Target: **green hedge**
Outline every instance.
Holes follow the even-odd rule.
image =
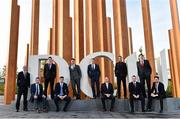
[[[0,95],[4,95],[4,83],[0,83]]]

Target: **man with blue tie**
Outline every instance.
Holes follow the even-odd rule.
[[[65,105],[63,109],[64,113],[65,112],[67,111],[67,107],[71,100],[72,99],[68,96],[68,92],[69,93],[67,84],[64,82],[64,78],[65,77],[61,76],[59,82],[60,83],[56,83],[55,90],[55,96],[54,100],[56,107],[56,112],[60,111],[59,110],[59,107],[58,102],[61,101],[66,101]]]
[[[43,94],[43,87],[41,83],[40,85],[40,81],[39,77],[36,77],[36,82],[35,83],[31,85],[31,94],[30,101],[35,103],[35,110],[36,108],[37,112],[40,112],[40,106],[39,106],[42,101],[43,103],[43,110],[46,110],[47,106],[46,100],[46,96],[44,95]]]
[[[91,80],[91,85],[93,94],[93,98],[100,97],[100,91],[99,87],[100,83],[99,82],[99,78],[101,73],[100,70],[99,65],[94,63],[94,59],[93,58],[91,64],[88,65],[88,72],[87,70],[88,76]],[[96,87],[97,95],[95,91],[95,86],[96,84]]]

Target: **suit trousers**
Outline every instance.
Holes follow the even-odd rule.
[[[80,87],[80,79],[71,79],[72,86],[73,92],[73,96],[77,96],[75,97],[80,98],[80,92],[81,94]],[[77,86],[77,90],[76,92],[76,88]]]
[[[45,79],[44,86],[45,84],[44,94],[47,98],[47,90],[49,82],[50,82],[51,96],[52,99],[54,99],[54,80],[56,80],[52,78],[50,79]]]
[[[111,99],[111,109],[113,109],[114,108],[115,98],[116,97],[112,96],[108,97],[104,95],[104,97],[103,95],[101,99],[103,107],[105,110],[106,108],[105,100],[109,99],[110,101]]]
[[[127,97],[127,93],[126,82],[126,77],[122,77],[118,76],[117,78],[117,82],[118,94],[118,98],[120,98],[121,94],[121,80],[123,84],[124,97]]]
[[[66,97],[62,100],[57,96],[54,98],[54,100],[57,110],[59,110],[59,107],[58,102],[60,101],[65,101],[66,102],[64,107],[63,110],[67,110],[66,109],[69,104],[71,100],[71,98],[67,96],[68,97]]]
[[[99,97],[100,95],[100,91],[99,87],[100,83],[99,85],[99,79],[91,79],[91,84],[93,95],[93,97],[97,97],[95,96]],[[96,86],[97,95],[96,96],[95,89],[95,84]]]
[[[145,80],[147,85],[148,90],[148,98],[149,96],[150,98],[151,90],[151,77],[150,76],[146,77],[148,76],[144,77],[146,76],[142,77],[141,75],[140,80],[140,82],[142,86],[142,90],[144,98],[146,98],[147,96],[146,97],[145,84]]]
[[[145,100],[143,96],[141,94],[138,99],[137,99],[132,96],[131,95],[129,99],[130,101],[131,111],[134,111],[134,100],[140,100],[141,102],[141,107],[143,112],[145,109]]]
[[[158,99],[160,102],[160,109],[163,110],[163,98],[165,97],[161,96],[155,97],[150,96],[148,99],[147,109],[151,109],[152,105],[152,101],[155,99]]]
[[[24,110],[27,109],[27,98],[28,92],[28,88],[26,89],[18,89],[17,99],[16,104],[16,109],[19,110],[20,102],[22,94],[23,96],[23,108]]]

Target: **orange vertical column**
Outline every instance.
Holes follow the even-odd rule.
[[[150,63],[152,70],[152,76],[153,78],[156,72],[155,67],[154,51],[153,40],[152,33],[151,22],[150,11],[149,4],[149,0],[141,0],[142,8],[143,23],[144,29],[144,36],[145,42],[146,56]]]
[[[84,14],[83,10],[84,12],[83,5],[83,0],[74,0],[74,51],[76,62],[77,63],[79,63],[84,57],[84,19],[83,19]]]
[[[58,1],[60,0],[52,0],[53,4],[52,2],[53,6],[53,10],[51,11],[53,11],[52,16],[52,40],[51,44],[52,52],[53,55],[57,55],[58,53],[58,30],[59,32],[58,25],[59,21],[58,20],[58,11],[59,13],[58,8]]]
[[[58,3],[58,22],[57,20],[58,24],[57,23],[58,31],[58,55],[62,57],[68,62],[70,62],[70,60],[72,57],[72,19],[69,14],[70,13],[70,9],[69,7],[70,5],[69,0],[59,0]]]
[[[129,55],[133,53],[133,49],[132,36],[132,28],[129,27],[128,30],[128,41],[129,45],[128,43],[129,49]]]
[[[85,36],[86,40],[86,44],[85,48],[86,46],[85,50],[86,48],[85,54],[87,55],[93,52],[93,39],[92,35],[93,37],[92,33],[93,34],[92,30],[93,32],[92,27],[92,0],[85,0],[85,14],[86,12],[85,17],[85,31],[86,29]]]
[[[169,62],[170,66],[170,72],[172,84],[172,93],[173,97],[176,97],[177,93],[176,95],[176,90],[175,77],[174,71],[173,62],[172,56],[171,49],[168,49]]]
[[[175,97],[178,97],[179,93],[178,95],[180,87],[178,84],[179,82],[179,76],[178,63],[179,61],[177,59],[177,53],[176,48],[177,50],[176,44],[176,40],[174,36],[173,30],[169,30],[169,39],[170,45],[171,57],[172,55],[171,59],[173,59],[172,62],[172,66],[171,73],[173,71],[172,75],[173,73],[174,75],[174,79],[172,79],[174,85],[173,88],[175,88]]]
[[[17,4],[17,0],[11,0],[11,13],[10,30],[10,34],[9,47],[7,63],[6,68],[7,66],[6,73],[5,84],[4,99],[4,103],[7,104],[11,104],[11,101],[14,100],[15,96],[15,88],[17,65],[17,59],[18,45],[18,41],[19,25],[19,16],[20,8]]]
[[[176,85],[177,97],[180,97],[180,72],[179,73],[180,69],[180,50],[179,46],[180,42],[180,32],[179,15],[178,17],[179,13],[178,15],[177,1],[175,0],[170,0],[170,6],[171,12],[172,22],[173,30],[174,42],[173,40],[174,44],[174,51],[171,51],[175,53],[176,53],[176,57],[172,54],[175,58],[175,60],[173,57],[174,62],[178,62],[173,65],[177,68],[174,69],[174,73],[176,74],[178,78],[175,78],[176,82]]]
[[[115,44],[115,48],[116,60],[118,60],[118,56],[121,55],[125,58],[129,55],[128,52],[129,54],[128,41],[128,30],[127,21],[126,4],[126,0],[113,0],[113,8],[114,24],[114,28]]]
[[[111,18],[109,17],[107,17],[106,20],[107,35],[107,42],[104,43],[104,45],[107,45],[107,52],[111,52],[112,54],[112,38],[111,23]],[[109,61],[106,61],[105,59],[105,66],[106,72],[105,70],[106,73],[105,74],[109,76],[107,77],[109,77],[112,84],[114,84],[114,73],[113,68],[114,70],[113,66],[113,62]]]
[[[27,66],[28,66],[29,54],[29,44],[27,44],[26,49],[26,50],[25,63],[23,63]]]
[[[38,50],[39,46],[38,48],[39,42],[39,14],[40,4],[40,0],[32,0],[32,16],[31,20],[32,18],[31,23],[31,38],[30,51],[30,55],[38,55]]]

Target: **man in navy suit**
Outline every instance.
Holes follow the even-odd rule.
[[[106,107],[105,100],[109,99],[110,101],[111,99],[111,106],[110,111],[113,111],[115,101],[115,97],[113,95],[114,91],[113,86],[109,81],[109,78],[107,77],[105,77],[105,84],[104,82],[101,86],[101,91],[102,97],[101,98],[104,111],[106,111]]]
[[[145,60],[144,56],[145,55],[141,54],[139,56],[139,61],[137,63],[138,74],[140,79],[140,82],[142,86],[143,94],[144,98],[146,98],[147,96],[146,97],[145,86],[145,80],[147,85],[148,90],[148,98],[149,96],[150,98],[151,83],[151,74],[152,70],[148,60]]]
[[[134,111],[134,100],[141,100],[142,113],[143,112],[145,112],[144,108],[145,104],[145,100],[142,93],[142,88],[141,83],[137,82],[136,81],[136,77],[134,74],[132,77],[132,82],[129,83],[129,94],[130,96],[129,97],[131,109],[131,113],[135,112]]]
[[[160,111],[158,112],[162,113],[163,111],[163,98],[167,97],[166,96],[166,93],[164,88],[164,84],[159,81],[159,76],[154,76],[154,80],[155,80],[153,83],[153,85],[151,91],[151,95],[149,99],[148,100],[148,106],[147,104],[148,111],[151,111],[152,103],[153,99],[159,99],[160,101]]]
[[[30,101],[35,103],[35,110],[36,108],[37,112],[40,112],[40,107],[39,106],[42,101],[43,103],[43,109],[46,109],[47,107],[46,101],[46,97],[47,96],[43,95],[43,87],[41,83],[40,85],[40,81],[39,77],[36,77],[36,82],[35,83],[31,85],[31,94]]]
[[[97,97],[95,96],[100,97],[100,91],[99,87],[100,83],[99,82],[99,78],[101,73],[100,70],[99,65],[94,63],[94,59],[92,59],[92,63],[88,65],[88,72],[87,70],[88,75],[91,80],[91,85],[93,94],[93,98],[95,98]],[[95,89],[95,85],[96,83],[96,88],[97,94],[96,96]]]
[[[69,93],[67,84],[64,82],[64,78],[65,77],[61,76],[59,82],[60,83],[56,83],[55,90],[55,96],[54,100],[56,107],[56,112],[60,111],[59,110],[58,102],[61,101],[66,101],[65,105],[63,109],[64,113],[65,112],[67,111],[67,107],[71,100],[72,99],[68,96],[68,92]]]
[[[44,93],[47,98],[47,91],[48,85],[50,82],[51,92],[51,99],[54,99],[54,87],[53,89],[54,85],[54,81],[56,77],[56,66],[57,65],[53,64],[53,60],[52,57],[48,57],[48,62],[49,63],[45,64],[44,69],[44,76],[45,80],[44,84],[45,86]]]
[[[23,66],[23,71],[19,72],[17,78],[17,83],[18,91],[17,96],[16,109],[17,113],[19,110],[20,102],[22,94],[24,96],[23,99],[23,107],[24,105],[23,109],[24,111],[28,111],[27,105],[27,101],[28,89],[30,86],[30,74],[28,73],[27,66]]]

